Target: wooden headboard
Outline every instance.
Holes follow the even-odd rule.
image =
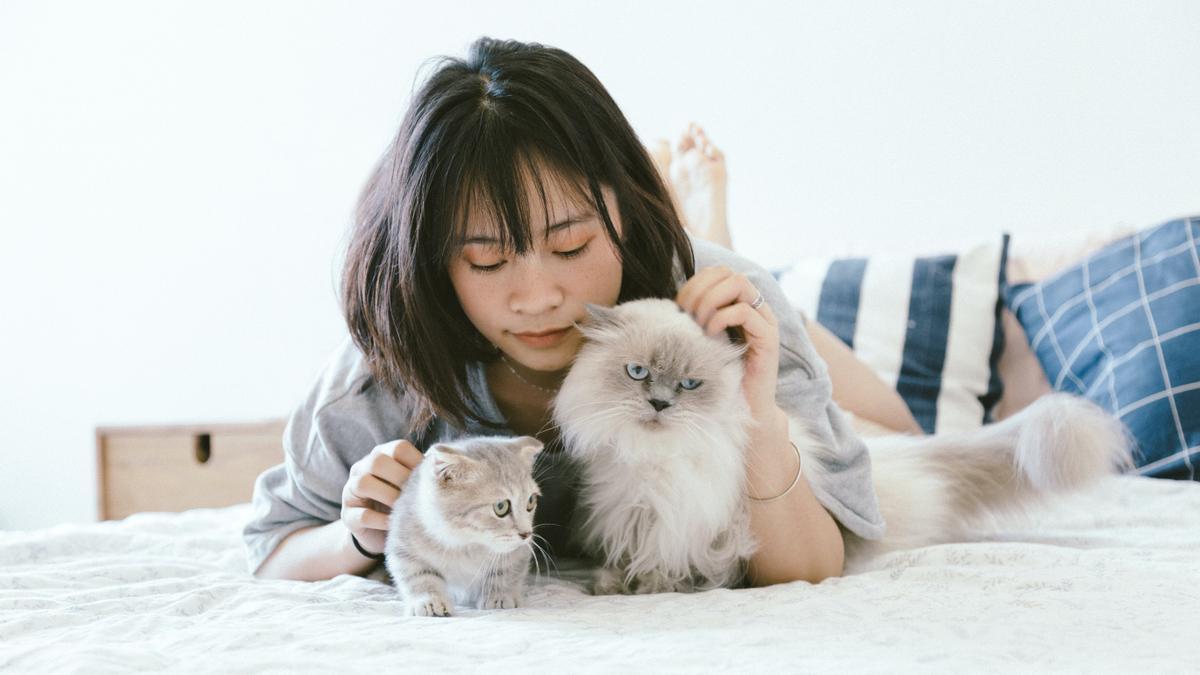
[[[264,470],[283,461],[282,436],[286,420],[276,419],[261,422],[232,424],[116,427],[100,427],[96,429],[99,483],[99,513],[102,520],[119,519],[141,511],[181,511],[194,508],[227,506],[250,501],[256,477]]]

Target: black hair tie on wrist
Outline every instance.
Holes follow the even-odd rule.
[[[352,542],[360,554],[372,560],[381,561],[385,560],[385,555],[382,553],[372,553],[365,550],[352,532],[351,535]]]

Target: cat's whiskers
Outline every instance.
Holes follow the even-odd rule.
[[[489,557],[479,568],[467,587],[474,587],[482,574],[483,578],[480,584],[481,593],[485,596],[491,589],[491,583],[488,578],[488,576],[494,568],[502,555],[498,552],[492,552]]]
[[[558,569],[556,564],[553,559],[549,554],[548,549],[536,542],[539,539],[548,546],[548,541],[540,534],[534,533],[529,541],[530,545],[535,551],[534,555],[535,565],[537,560],[536,552],[540,552],[544,557],[547,563],[547,567],[548,573],[552,566],[556,574],[558,574]]]
[[[605,408],[580,418],[572,419],[572,425],[581,425],[587,423],[606,421],[610,418],[614,420],[620,420],[627,419],[627,415],[623,404],[616,407]],[[557,424],[547,425],[543,430],[561,430],[561,425]]]
[[[695,432],[715,446],[719,445],[722,442],[713,433],[695,421],[695,419],[705,419],[696,413],[685,412],[677,415],[678,422],[684,426],[685,430]]]
[[[630,404],[629,400],[618,400],[616,401],[604,401],[594,402],[591,406],[601,406],[596,411],[571,420],[572,426],[581,426],[591,422],[603,420],[610,416],[615,417],[627,418],[635,414],[639,410],[640,406]]]
[[[691,429],[708,437],[714,443],[719,442],[713,435],[691,419],[692,418],[698,418],[703,420],[704,418],[694,413],[686,413],[680,416],[680,420]],[[747,472],[747,478],[763,479],[765,476],[760,469],[748,462],[743,462]]]

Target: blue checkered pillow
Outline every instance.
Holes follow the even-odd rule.
[[[1200,217],[1175,220],[1112,243],[1083,262],[1037,284],[1010,287],[1006,300],[1024,327],[1032,347],[1054,388],[1083,395],[1117,415],[1131,431],[1139,447],[1135,457],[1142,475],[1197,480],[1200,474],[1200,365]]]

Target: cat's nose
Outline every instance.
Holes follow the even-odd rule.
[[[671,406],[670,402],[659,399],[649,399],[649,402],[656,411],[660,412],[666,408]]]
[[[523,532],[518,532],[519,537],[523,540],[527,540],[531,537],[531,532],[525,531],[521,531]]]

